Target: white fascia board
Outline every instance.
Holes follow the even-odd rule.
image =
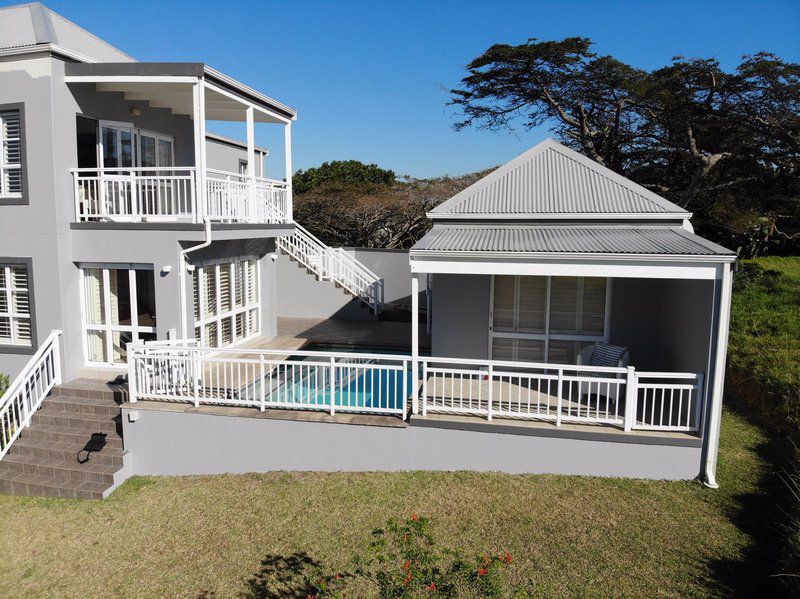
[[[213,77],[236,89],[240,90],[244,93],[262,101],[267,104],[271,104],[294,115],[289,119],[293,121],[297,119],[297,112],[293,109],[278,101],[261,93],[254,89],[236,80],[213,68],[206,65],[204,68],[204,72]],[[272,115],[280,118],[286,120],[284,116]],[[263,108],[262,111],[267,112]]]
[[[410,256],[411,273],[496,274],[539,276],[581,276],[633,278],[682,279],[714,280],[720,277],[722,262],[733,262],[733,257],[660,256],[555,254],[528,255],[511,259],[500,256],[474,257],[433,256],[428,252],[422,260],[419,255],[412,252]]]
[[[688,212],[682,213],[521,213],[517,214],[495,213],[481,214],[477,213],[461,214],[454,214],[427,212],[426,216],[431,220],[453,220],[478,221],[482,222],[489,221],[507,221],[511,220],[528,221],[553,220],[563,220],[567,221],[576,220],[669,220],[677,221],[691,218],[693,214]]]
[[[0,49],[0,57],[45,53],[58,56],[79,62],[90,63],[94,63],[101,62],[96,59],[52,43],[38,44],[34,45],[13,47]]]
[[[188,83],[192,84],[197,82],[200,78],[192,76],[142,76],[120,75],[73,75],[64,77],[65,83]]]
[[[296,120],[296,115],[291,119],[285,117],[247,100],[243,97],[239,96],[209,82],[204,80],[204,84],[206,88],[225,96],[241,104],[246,107],[251,107],[255,110],[267,115],[284,123],[290,122],[290,120]]]

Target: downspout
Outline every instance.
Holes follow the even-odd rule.
[[[212,241],[211,236],[211,220],[206,216],[202,218],[205,225],[205,241],[197,245],[184,249],[179,252],[179,284],[180,288],[179,292],[180,298],[181,322],[182,331],[181,332],[181,339],[188,339],[187,333],[188,329],[187,306],[186,290],[185,285],[186,261],[186,256],[190,253],[203,248],[210,246]]]

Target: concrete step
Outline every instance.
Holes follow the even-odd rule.
[[[6,465],[4,458],[0,465],[0,493],[24,496],[56,497],[65,498],[92,499],[102,499],[109,490],[110,485],[104,482],[98,482],[86,480],[67,479],[15,470]]]
[[[100,416],[109,417],[117,416],[121,413],[120,406],[114,400],[94,397],[77,397],[50,395],[42,402],[42,409],[62,411],[69,411],[84,414],[92,414]]]
[[[111,447],[107,442],[99,451],[95,449],[89,452],[86,451],[87,443],[75,444],[55,441],[33,440],[26,436],[22,436],[14,442],[9,455],[35,456],[55,462],[64,461],[77,461],[79,457],[84,460],[87,456],[90,463],[121,467],[123,462],[124,449]],[[99,444],[93,444],[95,448]],[[108,437],[103,438],[104,442]]]
[[[41,426],[57,426],[91,432],[118,433],[121,429],[121,416],[102,415],[61,410],[48,407],[42,407],[31,416],[31,429]]]
[[[56,443],[63,443],[84,446],[91,438],[92,432],[103,432],[86,429],[52,425],[38,425],[25,429],[22,434],[22,437],[34,441],[42,441]],[[106,446],[117,449],[122,449],[122,438],[117,432],[106,433]]]
[[[114,481],[113,473],[119,470],[119,466],[104,465],[89,461],[82,464],[75,459],[69,460],[53,461],[45,457],[19,455],[14,453],[9,453],[2,459],[2,464],[8,471],[21,472],[63,480],[89,481],[93,482],[104,483],[108,486],[112,485]]]
[[[112,400],[117,403],[121,403],[127,400],[127,384],[112,384],[102,380],[86,378],[78,378],[67,383],[54,387],[50,394],[54,396],[86,398],[95,398]]]

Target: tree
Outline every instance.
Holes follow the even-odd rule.
[[[297,171],[292,178],[293,190],[296,194],[302,194],[324,185],[350,185],[365,184],[390,185],[396,181],[396,174],[390,170],[383,169],[374,164],[365,164],[355,160],[326,162],[318,167]]]
[[[519,46],[495,45],[469,63],[460,87],[452,90],[451,103],[462,112],[456,130],[471,126],[493,130],[548,126],[564,143],[695,213],[695,226],[704,234],[747,255],[771,251],[795,251],[800,237],[800,65],[787,63],[768,53],[746,57],[734,72],[725,72],[716,60],[674,58],[671,65],[650,72],[632,67],[610,56],[599,56],[592,52],[590,39],[574,37],[558,41],[530,41]]]

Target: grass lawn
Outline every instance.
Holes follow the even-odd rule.
[[[761,430],[734,413],[725,413],[719,471],[720,491],[711,491],[694,482],[656,482],[558,476],[528,476],[468,473],[272,474],[131,479],[108,500],[100,502],[0,496],[0,596],[76,597],[143,596],[242,596],[265,558],[289,558],[302,552],[331,568],[347,569],[351,556],[368,545],[372,528],[382,525],[388,517],[418,513],[431,517],[433,529],[441,544],[472,554],[509,550],[515,558],[505,574],[509,589],[530,581],[536,595],[659,596],[720,596],[749,586],[762,591],[768,568],[759,559],[758,523],[742,516],[760,500],[759,481],[770,473],[761,449],[767,442]],[[369,587],[353,589],[348,596],[369,596]]]

